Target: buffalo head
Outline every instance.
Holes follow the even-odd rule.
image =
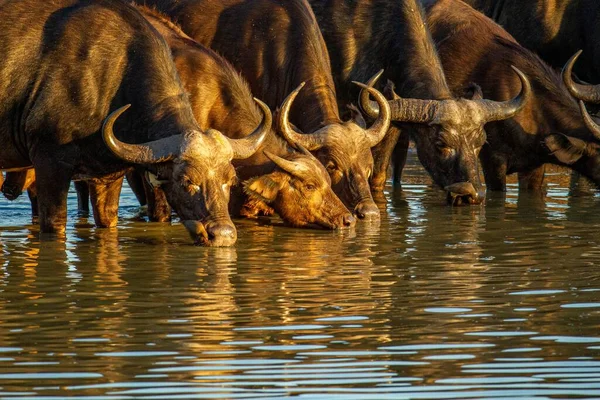
[[[314,225],[328,229],[336,229],[353,226],[356,220],[332,190],[330,178],[322,164],[307,150],[300,145],[296,146],[302,151],[283,158],[265,151],[265,154],[278,168],[272,173],[247,180],[244,184],[244,190],[251,200],[265,203],[272,208],[288,223],[296,227],[302,227]]]
[[[6,174],[6,179],[1,186],[1,190],[3,194],[7,199],[12,201],[16,199],[35,182],[35,174],[34,169],[29,169],[24,171],[8,172]]]
[[[544,143],[552,155],[561,163],[569,166],[594,182],[600,188],[600,144],[596,141],[585,140],[560,133],[552,133],[544,137]],[[583,101],[579,101],[581,112],[586,126],[593,134],[596,139],[600,142],[600,126],[589,113]]]
[[[164,189],[167,199],[196,243],[211,246],[229,246],[234,244],[237,238],[236,230],[229,216],[228,207],[231,186],[236,180],[235,170],[231,163],[232,159],[245,159],[255,153],[271,128],[272,120],[270,109],[263,103],[256,99],[264,114],[264,119],[254,132],[242,139],[229,139],[217,130],[210,130],[203,132],[196,130],[187,132],[142,144],[130,144],[119,141],[113,133],[113,126],[116,120],[129,106],[122,107],[108,116],[103,127],[103,137],[106,144],[116,156],[130,163],[143,165],[152,176],[154,184],[160,184]]]
[[[522,84],[521,92],[514,98],[508,101],[500,102],[483,99],[480,91],[475,91],[472,99],[423,100],[419,99],[405,99],[400,97],[388,86],[392,99],[389,103],[391,108],[391,119],[394,121],[420,124],[413,136],[416,145],[418,157],[422,164],[436,183],[447,191],[449,203],[453,205],[470,204],[477,204],[483,201],[484,195],[479,183],[478,159],[479,153],[486,140],[484,125],[489,122],[511,118],[522,109],[530,97],[531,87],[528,78],[513,66]],[[372,118],[376,118],[380,113],[377,103],[369,100],[369,94],[362,90],[360,97],[361,108]],[[384,71],[381,71],[368,82],[368,86],[373,86]]]
[[[375,98],[382,111],[370,128],[366,129],[353,121],[328,125],[313,133],[307,134],[301,132],[289,122],[288,117],[291,106],[295,98],[304,85],[304,83],[288,95],[284,101],[278,117],[279,127],[283,136],[290,144],[299,143],[313,153],[326,169],[331,179],[331,186],[333,190],[347,207],[360,219],[373,220],[379,219],[379,210],[372,198],[368,181],[373,169],[373,160],[370,149],[381,141],[385,135],[390,125],[390,117],[389,106],[384,96],[378,91],[372,88],[366,88]]]

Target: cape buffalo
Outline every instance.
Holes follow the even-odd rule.
[[[448,194],[448,200],[453,204],[480,203],[485,196],[479,185],[478,153],[486,138],[483,127],[486,122],[507,118],[515,114],[525,103],[528,86],[524,79],[524,93],[511,102],[497,103],[490,100],[457,98],[450,90],[432,39],[425,25],[423,12],[417,0],[340,0],[310,0],[328,48],[339,100],[342,104],[352,101],[358,94],[351,81],[365,81],[381,68],[385,69],[384,76],[398,87],[400,96],[415,98],[391,100],[392,120],[419,123],[396,125],[374,152],[376,166],[371,183],[374,190],[382,190],[385,183],[388,165],[395,145],[394,164],[394,183],[399,184],[408,146],[408,133],[414,141],[420,161],[436,183],[450,192],[460,188],[460,196]],[[372,117],[377,115],[376,107],[371,107],[364,97],[361,107]],[[396,145],[398,136],[401,141]]]
[[[234,162],[239,180],[243,182],[243,192],[233,190],[230,211],[236,214],[242,212],[246,215],[254,215],[259,211],[269,213],[274,211],[292,226],[317,225],[326,228],[334,229],[354,225],[354,218],[331,189],[331,180],[318,161],[294,141],[289,144],[270,129],[264,141],[255,154],[248,158]],[[269,107],[254,101],[248,84],[229,62],[211,50],[194,41],[165,16],[149,8],[137,6],[142,13],[167,42],[184,88],[189,95],[193,113],[201,129],[216,128],[232,139],[243,139],[253,127],[259,124],[264,114],[270,117]],[[298,91],[294,91],[283,104],[289,104]]]
[[[187,96],[180,83],[166,43],[136,9],[119,0],[59,0],[48,2],[33,0],[16,0],[0,5],[0,50],[2,54],[0,104],[0,169],[34,168],[36,173],[41,232],[61,233],[65,230],[67,193],[71,179],[91,179],[108,192],[125,170],[135,165],[163,178],[167,197],[196,242],[217,246],[234,244],[237,232],[230,219],[227,207],[230,186],[235,181],[235,171],[231,163],[232,158],[246,158],[253,154],[264,138],[266,131],[260,127],[252,137],[238,141],[228,139],[216,130],[202,131],[194,119]],[[116,207],[110,206],[101,225],[113,226],[116,222]],[[99,190],[94,194],[101,197],[105,191]]]
[[[215,50],[231,62],[249,82],[253,93],[264,100],[272,108],[279,107],[290,92],[305,81],[305,86],[298,94],[293,104],[288,102],[280,112],[287,118],[278,118],[279,130],[290,140],[299,143],[314,153],[326,168],[331,178],[333,190],[357,217],[363,219],[379,218],[379,210],[372,199],[368,183],[373,167],[373,160],[370,149],[382,140],[389,127],[389,116],[384,113],[367,130],[352,121],[343,121],[340,117],[328,54],[316,21],[309,5],[305,0],[289,0],[285,1],[265,0],[246,1],[234,0],[146,0],[142,3],[154,6],[177,22],[187,34],[199,42]]]
[[[498,100],[508,99],[520,90],[521,83],[514,77],[511,66],[517,67],[529,77],[532,87],[532,98],[522,111],[509,120],[490,123],[486,126],[488,141],[480,154],[488,188],[495,190],[505,190],[506,175],[515,172],[524,173],[528,179],[522,182],[521,188],[541,189],[543,178],[543,163],[569,164],[574,169],[596,182],[600,182],[600,176],[578,164],[569,163],[570,138],[589,143],[595,139],[582,120],[578,105],[570,95],[560,76],[537,56],[517,43],[512,36],[490,19],[459,0],[439,0],[426,6],[428,23],[438,49],[450,87],[455,91],[462,91],[471,82],[478,82],[486,97]]]

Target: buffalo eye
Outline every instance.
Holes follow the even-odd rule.
[[[305,184],[305,189],[309,191],[313,191],[316,190],[316,186],[312,184],[307,184],[306,186]]]
[[[436,141],[436,146],[439,152],[445,157],[451,157],[454,153],[454,148],[450,147],[443,142],[442,141],[438,141],[437,143]]]
[[[192,185],[192,181],[187,177],[183,177],[181,180],[181,182],[182,186],[186,188]]]
[[[189,194],[193,195],[199,192],[200,190],[200,186],[193,183],[192,180],[187,177],[183,177],[182,180],[182,184],[184,188]]]
[[[338,169],[336,164],[333,162],[331,161],[327,163],[326,168],[329,173],[333,173],[334,172]]]

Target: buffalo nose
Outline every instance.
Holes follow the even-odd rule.
[[[225,223],[223,222],[219,222],[215,223],[211,223],[207,224],[206,229],[208,240],[208,245],[214,247],[224,247],[231,246],[236,243],[237,238],[237,234],[235,226],[230,222]]]
[[[358,219],[368,221],[376,221],[380,219],[380,213],[379,209],[376,204],[372,201],[363,201],[358,204],[355,208],[354,213]]]
[[[356,223],[356,219],[353,215],[348,213],[349,214],[345,214],[342,219],[343,225],[345,227],[353,227]]]
[[[235,227],[231,222],[210,222],[205,225],[198,221],[192,220],[186,220],[182,222],[196,244],[214,247],[222,247],[231,246],[236,243],[237,235]]]
[[[12,186],[7,186],[6,184],[2,186],[1,190],[4,195],[8,200],[12,201],[18,198],[22,193],[22,191]]]
[[[480,204],[484,200],[485,194],[477,191],[473,184],[469,182],[461,182],[459,183],[455,183],[445,187],[445,189],[447,192],[447,200],[450,205],[456,206],[474,204]]]

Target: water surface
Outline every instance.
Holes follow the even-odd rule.
[[[235,248],[209,249],[192,246],[182,225],[151,224],[131,219],[138,210],[132,193],[124,192],[119,229],[97,229],[71,211],[66,240],[39,241],[37,228],[29,223],[29,205],[25,198],[12,203],[0,199],[0,398],[159,399],[257,399],[295,397],[311,399],[492,399],[600,398],[600,212],[600,198],[593,194],[568,195],[568,173],[554,169],[548,178],[548,196],[520,195],[513,180],[506,196],[492,195],[482,207],[452,208],[445,206],[443,193],[434,190],[412,158],[403,191],[387,191],[380,225],[359,224],[354,231],[338,232],[290,229],[272,220],[238,220],[239,242]],[[75,197],[69,203],[74,211]]]

